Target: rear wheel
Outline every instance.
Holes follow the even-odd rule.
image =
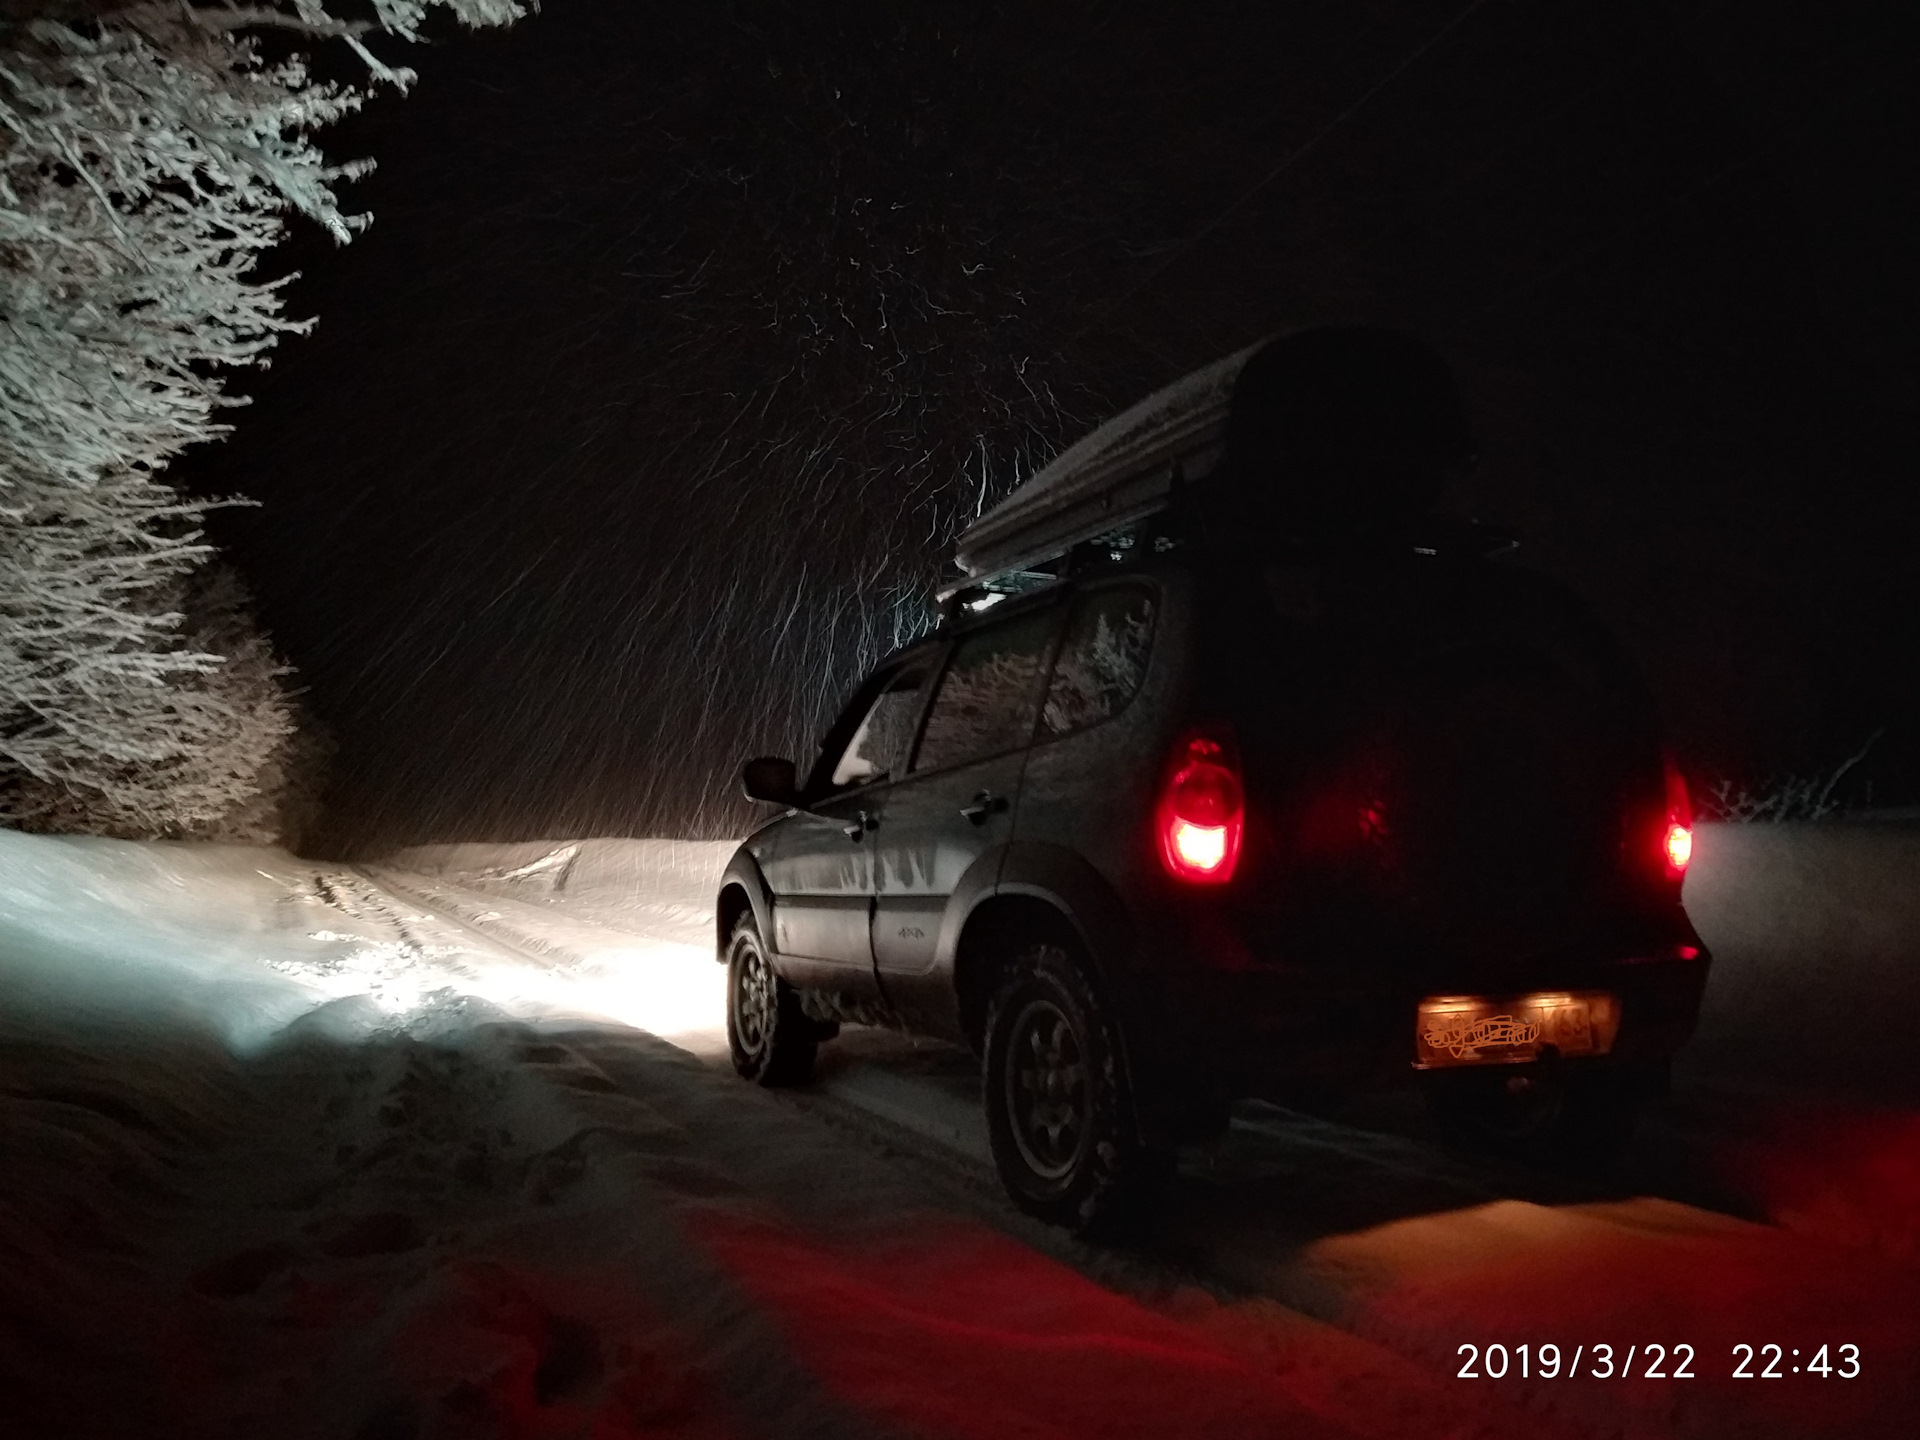
[[[1027,946],[1016,955],[992,997],[986,1025],[984,1090],[990,1142],[997,1169],[1011,1198],[1023,1210],[1047,1222],[1086,1230],[1123,1215],[1161,1167],[1138,1139],[1131,1091],[1116,1019],[1064,946],[1042,943]]]
[[[803,1013],[798,993],[773,971],[751,912],[738,920],[729,943],[727,1027],[730,1055],[735,1070],[743,1077],[769,1087],[802,1083],[810,1076],[817,1051],[818,1026]]]

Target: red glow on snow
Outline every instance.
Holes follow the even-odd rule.
[[[843,1401],[917,1434],[949,1440],[997,1440],[1014,1435],[1040,1440],[1196,1435],[1215,1440],[1302,1440],[1352,1434],[1348,1426],[1326,1420],[1279,1378],[1220,1341],[1098,1286],[1057,1263],[982,1229],[956,1225],[888,1243],[829,1249],[783,1229],[709,1213],[693,1232],[742,1289],[778,1318],[784,1340]]]
[[[1727,1145],[1721,1164],[1760,1198],[1769,1219],[1791,1230],[1859,1250],[1876,1253],[1895,1264],[1911,1267],[1920,1261],[1920,1114],[1909,1110],[1865,1110],[1845,1105],[1808,1103],[1794,1106],[1775,1119],[1764,1139]]]
[[[1244,823],[1244,801],[1240,777],[1216,741],[1194,737],[1184,743],[1162,795],[1157,817],[1162,860],[1172,877],[1186,882],[1221,884],[1231,879],[1237,862]]]
[[[1451,1355],[1459,1337],[1508,1346],[1509,1384],[1519,1379],[1515,1336],[1525,1336],[1535,1363],[1543,1343],[1557,1345],[1563,1366],[1581,1346],[1580,1379],[1534,1380],[1534,1394],[1575,1395],[1592,1433],[1641,1436],[1711,1435],[1887,1437],[1910,1435],[1913,1421],[1897,1379],[1920,1341],[1920,1271],[1879,1256],[1765,1225],[1705,1214],[1668,1200],[1642,1197],[1549,1207],[1505,1200],[1464,1211],[1419,1216],[1309,1245],[1308,1262],[1342,1274],[1367,1274],[1370,1294],[1347,1312],[1342,1323],[1391,1347]],[[1734,1346],[1768,1344],[1751,1338],[1763,1327],[1804,1364],[1821,1345],[1855,1344],[1864,1356],[1888,1356],[1888,1380],[1841,1382],[1789,1371],[1795,1357],[1784,1355],[1777,1380],[1736,1379]],[[1672,1378],[1682,1364],[1692,1378]],[[1621,1376],[1631,1354],[1631,1379]]]

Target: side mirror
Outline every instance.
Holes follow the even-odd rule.
[[[742,789],[747,798],[786,806],[799,804],[795,768],[792,760],[776,757],[758,757],[745,763],[742,774]]]

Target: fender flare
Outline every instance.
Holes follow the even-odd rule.
[[[1097,978],[1123,984],[1134,963],[1134,928],[1129,919],[1129,908],[1116,890],[1086,859],[1067,847],[1034,841],[1008,844],[993,895],[997,897],[1027,897],[1049,905],[1074,929]],[[960,930],[955,926],[955,944]]]
[[[976,992],[976,977],[962,944],[983,909],[1014,899],[1040,905],[1071,933],[1087,960],[1093,982],[1110,992],[1124,1010],[1132,1008],[1126,973],[1132,957],[1126,908],[1113,887],[1086,861],[1067,848],[1042,843],[1016,841],[1002,847],[991,883],[970,869],[947,909],[936,950],[935,974],[942,975],[958,1033],[972,1043],[978,1042],[973,1030],[986,996]]]
[[[1077,935],[1090,979],[1117,1009],[1122,1060],[1133,1080],[1135,1111],[1132,1122],[1143,1141],[1156,1147],[1173,1145],[1188,1128],[1176,1074],[1168,1068],[1170,1056],[1141,984],[1139,928],[1119,890],[1079,854],[1065,847],[1036,842],[1010,844],[992,898],[1025,898],[1046,905]]]
[[[764,944],[771,945],[772,921],[770,891],[763,873],[747,845],[743,843],[734,853],[724,870],[716,892],[716,960],[726,962],[730,930],[726,917],[726,907],[718,902],[728,889],[736,885],[743,889]]]
[[[1011,846],[1008,842],[1001,842],[982,852],[961,876],[944,910],[934,949],[931,972],[954,978],[961,936],[972,913],[994,895],[1001,877],[1005,858]]]

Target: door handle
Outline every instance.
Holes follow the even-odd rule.
[[[1003,813],[1008,809],[1008,802],[1004,796],[997,796],[988,791],[983,790],[976,795],[971,803],[960,808],[959,813],[975,825],[983,824],[986,818],[992,814]]]
[[[877,829],[877,816],[862,810],[857,812],[853,823],[843,826],[843,832],[851,841],[858,842],[867,831]]]

